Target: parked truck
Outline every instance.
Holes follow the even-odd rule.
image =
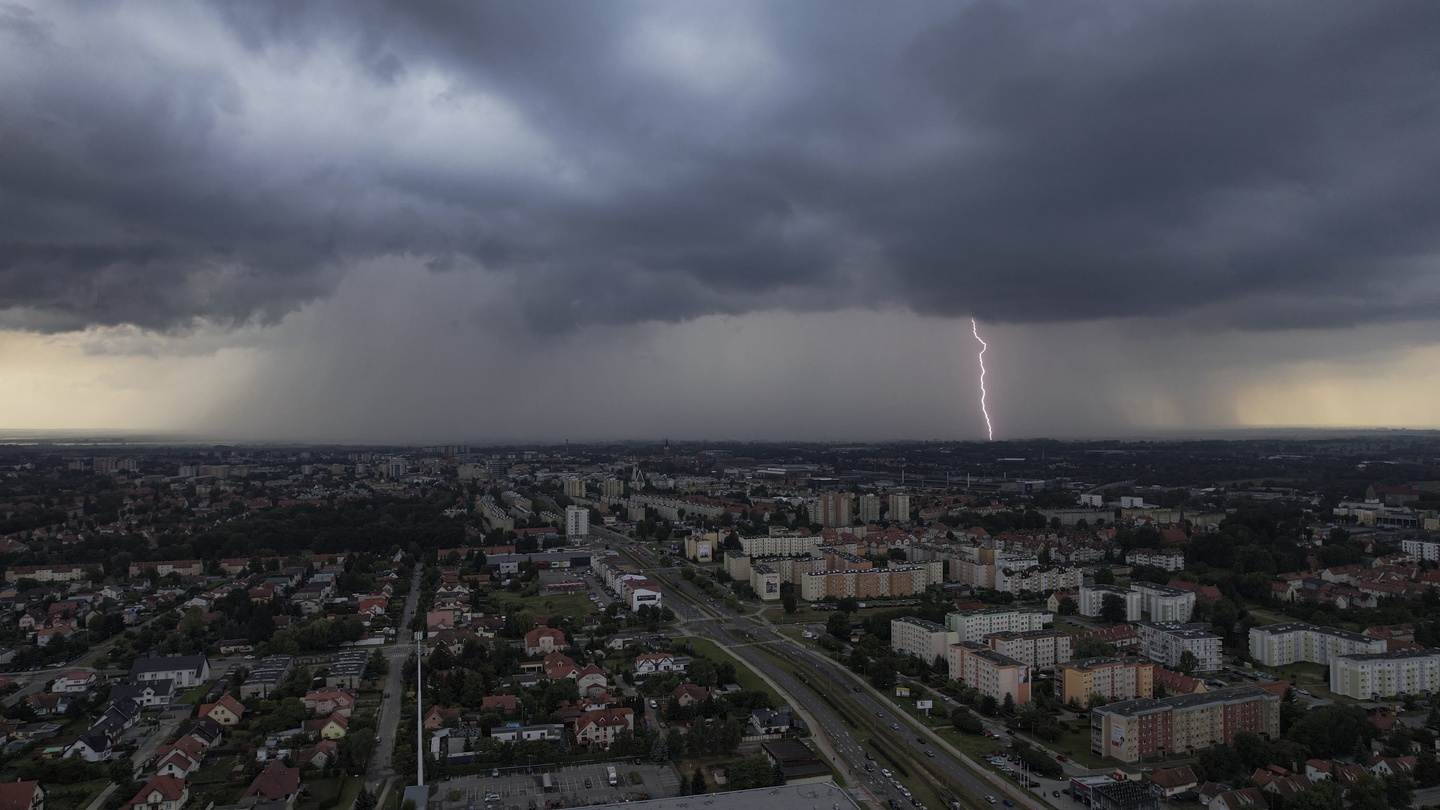
[[[617,787],[619,782],[616,767],[612,765],[606,767],[608,783],[611,787]]]

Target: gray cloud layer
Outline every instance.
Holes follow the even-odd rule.
[[[716,313],[897,303],[923,313],[1023,322],[1170,314],[1242,329],[1429,318],[1437,311],[1440,177],[1440,5],[1429,3],[1274,2],[865,4],[827,2],[685,4],[281,2],[199,4],[0,3],[0,323],[45,331],[124,323],[162,330],[194,321],[267,323],[332,290],[354,262],[382,256],[422,257],[435,271],[504,275],[527,323],[676,321]]]

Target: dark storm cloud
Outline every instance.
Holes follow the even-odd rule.
[[[1434,279],[1440,240],[1440,48],[1440,5],[1416,3],[1208,2],[1008,3],[890,7],[856,3],[716,4],[231,3],[190,7],[176,20],[169,5],[0,4],[0,302],[8,324],[49,331],[123,322],[161,329],[194,321],[270,321],[331,290],[354,262],[383,255],[418,255],[437,271],[512,275],[517,305],[535,322],[679,320],[709,314],[896,302],[920,312],[1022,322],[1174,314],[1251,329],[1432,316],[1440,294]],[[113,51],[91,50],[113,31]],[[408,121],[384,120],[402,104]]]

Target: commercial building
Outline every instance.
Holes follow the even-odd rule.
[[[1057,665],[1055,676],[1056,696],[1063,702],[1075,701],[1083,706],[1087,705],[1091,695],[1099,694],[1115,702],[1154,697],[1154,663],[1135,658],[1096,657],[1063,662]]]
[[[1140,593],[1132,589],[1106,585],[1084,585],[1079,588],[1078,610],[1081,615],[1093,618],[1101,617],[1105,595],[1113,596],[1122,600],[1125,606],[1125,621],[1130,622],[1138,621],[1142,618],[1143,599]]]
[[[1192,615],[1197,595],[1193,592],[1154,583],[1143,582],[1133,584],[1132,589],[1140,594],[1142,602],[1142,612],[1148,615],[1151,621],[1178,622],[1188,622]]]
[[[1031,699],[1031,667],[1021,662],[997,652],[978,642],[964,641],[949,645],[947,659],[951,678],[978,690],[983,697],[990,697],[1002,704],[1008,694],[1015,704],[1025,703]]]
[[[953,612],[946,615],[946,628],[956,632],[958,641],[982,641],[986,636],[1003,632],[1023,632],[1043,629],[1046,624],[1053,622],[1054,616],[1050,612],[1031,609],[1007,608]]]
[[[928,665],[938,659],[945,659],[949,646],[959,641],[956,633],[939,624],[914,617],[904,617],[891,620],[891,650],[897,653],[916,656]]]
[[[1053,669],[1059,662],[1067,661],[1072,657],[1073,637],[1061,631],[1044,629],[1028,631],[1007,631],[988,635],[985,639],[993,650],[1021,662],[1041,670]]]
[[[1370,654],[1338,655],[1329,659],[1331,692],[1361,700],[1370,700],[1405,695],[1419,695],[1440,691],[1440,650],[1426,649],[1422,650],[1407,650]]]
[[[1298,662],[1328,664],[1335,656],[1376,654],[1387,651],[1386,640],[1334,628],[1297,623],[1280,623],[1251,629],[1249,633],[1249,653],[1256,661],[1266,666],[1282,666]]]
[[[1252,685],[1160,699],[1142,698],[1101,706],[1091,711],[1092,749],[1094,753],[1126,762],[1136,762],[1144,758],[1190,753],[1219,745],[1231,745],[1239,732],[1250,732],[1268,740],[1277,737],[1280,730],[1280,696]]]
[[[1209,623],[1143,622],[1135,625],[1141,654],[1170,669],[1181,670],[1181,657],[1187,651],[1194,655],[1196,662],[1195,672],[1211,672],[1221,669],[1221,638],[1209,631]]]

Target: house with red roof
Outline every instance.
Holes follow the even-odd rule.
[[[38,781],[21,781],[0,783],[0,810],[44,810],[45,792]]]
[[[128,810],[180,810],[189,799],[188,784],[182,779],[169,775],[156,775],[147,780],[137,793],[125,806]]]
[[[260,802],[281,802],[289,804],[297,797],[300,789],[300,771],[298,767],[286,767],[281,760],[272,760],[252,782],[241,797],[246,799],[254,797]]]
[[[634,711],[628,708],[602,709],[585,711],[575,720],[575,737],[578,744],[589,747],[608,748],[620,732],[634,732]]]

